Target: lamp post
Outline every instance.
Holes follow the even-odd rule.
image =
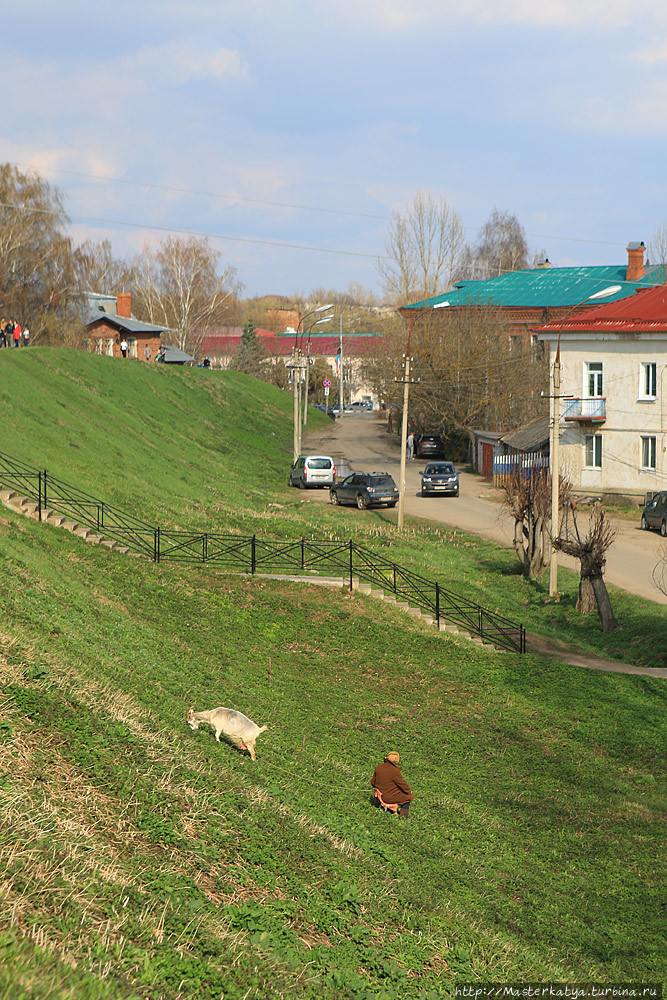
[[[299,342],[299,329],[303,336],[303,325],[305,320],[311,316],[325,311],[332,308],[332,304],[327,304],[310,311],[300,318],[295,333],[292,364],[288,367],[292,368],[293,378],[294,404],[293,423],[293,448],[294,462],[298,459],[301,448],[301,423],[300,400],[300,390],[301,382],[300,373],[303,368],[301,362]]]
[[[560,356],[560,346],[564,323],[579,307],[587,302],[613,295],[623,288],[617,284],[605,288],[588,296],[575,305],[560,321],[555,359],[553,364],[551,384],[552,414],[553,416],[550,437],[551,493],[551,527],[552,543],[550,561],[549,595],[553,597],[557,594],[558,552],[554,545],[554,541],[557,535],[559,515],[559,488],[560,484],[559,445],[561,367]]]
[[[308,399],[309,389],[309,378],[310,360],[311,340],[310,333],[315,326],[328,323],[334,319],[332,314],[312,324],[308,331],[307,351],[305,375],[305,387],[303,411],[303,425],[307,426]]]

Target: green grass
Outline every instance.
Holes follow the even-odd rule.
[[[33,348],[23,352],[0,352],[0,398],[12,416],[5,422],[0,448],[150,522],[174,528],[229,531],[275,537],[353,537],[431,579],[546,636],[575,645],[580,650],[649,666],[664,666],[667,662],[667,608],[610,588],[615,612],[622,627],[618,632],[602,634],[597,615],[582,618],[575,610],[578,578],[564,569],[558,576],[564,595],[559,603],[548,602],[548,579],[525,580],[520,576],[515,554],[481,538],[412,518],[405,533],[396,532],[396,511],[357,511],[304,502],[308,495],[286,487],[292,447],[290,395],[240,373],[128,363],[75,351]],[[328,427],[328,417],[313,409],[308,426]]]
[[[0,639],[0,1000],[192,1000],[286,997],[359,1000],[448,997],[457,981],[657,982],[663,967],[664,944],[658,900],[662,841],[660,763],[664,758],[664,680],[581,670],[548,658],[481,651],[461,638],[439,635],[396,610],[359,595],[129,559],[0,509],[3,616]],[[285,487],[291,445],[289,396],[242,375],[132,366],[71,351],[0,352],[0,384],[5,408],[3,449],[141,515],[174,526],[231,528],[277,536],[355,534],[368,544],[546,632],[602,649],[595,621],[576,618],[568,599],[545,606],[543,586],[515,574],[511,554],[479,539],[414,521],[400,537],[390,516],[301,503],[303,495]],[[193,734],[183,719],[191,703],[201,710],[226,703],[271,728],[259,738],[255,765],[204,728]],[[394,747],[417,797],[408,824],[376,811],[369,802],[371,769]],[[648,659],[664,634],[662,608],[617,594],[616,608],[636,658]]]
[[[340,592],[135,563],[9,514],[0,526],[5,585],[2,648],[2,891],[0,996],[157,997],[352,997],[445,996],[457,980],[655,981],[663,959],[658,904],[660,712],[665,691],[661,680],[590,673],[538,658],[483,653],[461,640],[442,638],[389,609],[380,618],[374,601]],[[202,709],[220,703],[236,706],[271,728],[259,738],[256,766],[202,728],[193,734],[183,720],[190,702]],[[372,766],[395,746],[417,796],[409,824],[377,812],[368,802]]]

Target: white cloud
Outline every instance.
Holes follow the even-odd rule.
[[[667,62],[667,41],[660,44],[648,47],[635,53],[634,57],[637,61],[652,65],[662,62]]]

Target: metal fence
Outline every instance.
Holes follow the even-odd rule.
[[[341,576],[352,590],[355,579],[382,589],[432,615],[438,627],[442,622],[457,625],[499,647],[525,653],[525,630],[522,626],[432,581],[352,540],[330,539],[272,540],[253,536],[176,530],[152,525],[21,461],[0,453],[0,489],[16,490],[34,502],[40,521],[48,510],[74,520],[156,562],[203,563],[247,573],[273,573],[281,575],[313,575],[321,574]]]

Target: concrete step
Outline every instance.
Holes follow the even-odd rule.
[[[104,536],[90,533],[86,537],[86,542],[93,544],[98,544],[102,542]]]
[[[120,546],[116,545],[116,551],[122,554],[126,554],[129,552],[129,548],[126,546]]]
[[[426,624],[432,625],[435,624],[435,618],[431,615],[426,613],[422,613],[421,616],[422,621]]]
[[[5,503],[13,498],[17,496],[16,491],[9,489],[0,490],[0,500]]]
[[[454,634],[458,634],[459,630],[456,625],[447,623],[441,622],[439,627],[440,631],[449,632]]]
[[[66,519],[64,515],[53,513],[55,512],[50,512],[45,520],[50,524],[56,526],[61,526]]]
[[[383,590],[375,589],[371,589],[369,593],[373,597],[377,599],[384,600],[385,598],[385,594]]]
[[[64,529],[69,531],[73,533],[79,526],[79,522],[69,521],[65,520],[61,525]]]
[[[416,607],[411,606],[407,606],[408,613],[416,617],[421,617],[422,613],[421,609]]]
[[[403,610],[409,610],[410,606],[407,602],[397,600],[395,606],[400,609]]]
[[[38,509],[39,505],[31,501],[25,501],[21,506],[21,511],[24,515],[29,517],[38,516]]]
[[[117,544],[115,540],[106,539],[102,539],[100,544],[110,549],[114,549]]]
[[[42,508],[41,515],[41,520],[45,522],[53,512],[50,508]],[[38,505],[36,505],[34,511],[28,515],[35,520],[39,520],[39,514]]]
[[[73,533],[78,536],[83,538],[87,538],[91,533],[92,529],[87,526],[81,525],[74,529]]]
[[[357,587],[358,592],[363,594],[370,595],[372,594],[372,586],[367,583],[359,583]]]

